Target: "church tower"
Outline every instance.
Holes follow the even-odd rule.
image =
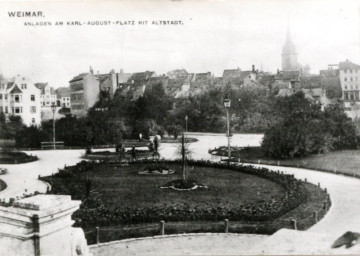
[[[282,52],[282,70],[285,71],[294,71],[299,70],[299,66],[297,60],[297,55],[295,47],[291,39],[290,31],[288,25],[286,41],[283,47]]]

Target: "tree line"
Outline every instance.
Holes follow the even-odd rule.
[[[133,100],[118,93],[111,99],[108,93],[102,92],[99,101],[88,112],[86,116],[80,118],[68,115],[56,121],[56,141],[64,141],[65,146],[77,146],[84,147],[90,145],[117,144],[124,139],[138,139],[140,132],[146,138],[157,134],[178,136],[185,128],[185,116],[189,117],[187,123],[188,131],[197,132],[226,132],[226,110],[223,104],[223,100],[226,96],[231,100],[230,117],[231,133],[264,133],[262,148],[267,155],[278,158],[290,158],[312,153],[326,152],[335,149],[356,148],[358,144],[355,126],[351,120],[347,117],[341,104],[333,104],[322,110],[320,105],[306,99],[305,95],[301,92],[285,97],[278,97],[272,92],[264,87],[255,88],[249,87],[234,89],[229,86],[224,88],[212,88],[198,95],[177,99],[167,94],[161,84],[153,85],[151,90],[146,90],[143,96]],[[0,138],[15,138],[17,147],[40,147],[41,141],[52,141],[52,120],[42,122],[41,127],[23,125],[19,116],[10,116],[6,123],[4,114],[0,112]]]

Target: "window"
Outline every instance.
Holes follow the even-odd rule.
[[[35,118],[32,118],[32,124],[35,124]]]
[[[0,99],[1,101],[3,97],[1,93],[0,95]]]
[[[32,113],[36,113],[36,107],[35,106],[31,106],[30,111]]]
[[[5,113],[8,113],[8,106],[5,106]]]
[[[15,103],[16,102],[20,102],[20,96],[19,95],[15,95],[14,98]]]
[[[8,99],[8,95],[6,93],[4,96],[5,101],[6,100]]]
[[[50,102],[46,102],[46,105],[50,105]]]
[[[21,89],[27,89],[27,84],[21,84]]]
[[[35,95],[31,95],[31,101],[35,101]]]
[[[347,86],[345,84],[345,90],[347,90]]]
[[[347,81],[347,78],[345,76],[344,81]]]
[[[18,108],[20,107],[17,107],[13,109],[14,113],[18,114],[21,113],[22,113],[22,107]]]
[[[350,81],[353,81],[353,79],[354,78],[350,77]]]
[[[350,68],[350,73],[352,73],[352,70]]]

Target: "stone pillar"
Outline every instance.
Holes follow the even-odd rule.
[[[14,202],[13,206],[9,207],[0,206],[0,243],[1,253],[5,255],[22,255],[26,256],[53,255],[61,255],[65,256],[80,255],[89,255],[87,246],[83,231],[78,228],[71,228],[74,222],[71,218],[71,214],[78,209],[81,202],[72,200],[70,196],[56,195],[39,195],[23,199]]]

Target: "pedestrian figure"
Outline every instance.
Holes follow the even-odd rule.
[[[157,136],[155,136],[154,141],[154,151],[157,152],[158,152],[159,140]]]
[[[131,154],[133,161],[135,160],[136,156],[136,150],[134,144],[132,147]]]
[[[117,151],[115,152],[120,153],[123,151],[123,147],[121,142],[117,145],[116,150]]]
[[[152,152],[154,151],[154,146],[153,142],[150,142],[149,146],[147,147],[149,147],[149,151]]]
[[[140,132],[139,137],[139,141],[142,141],[142,138],[143,136]]]

